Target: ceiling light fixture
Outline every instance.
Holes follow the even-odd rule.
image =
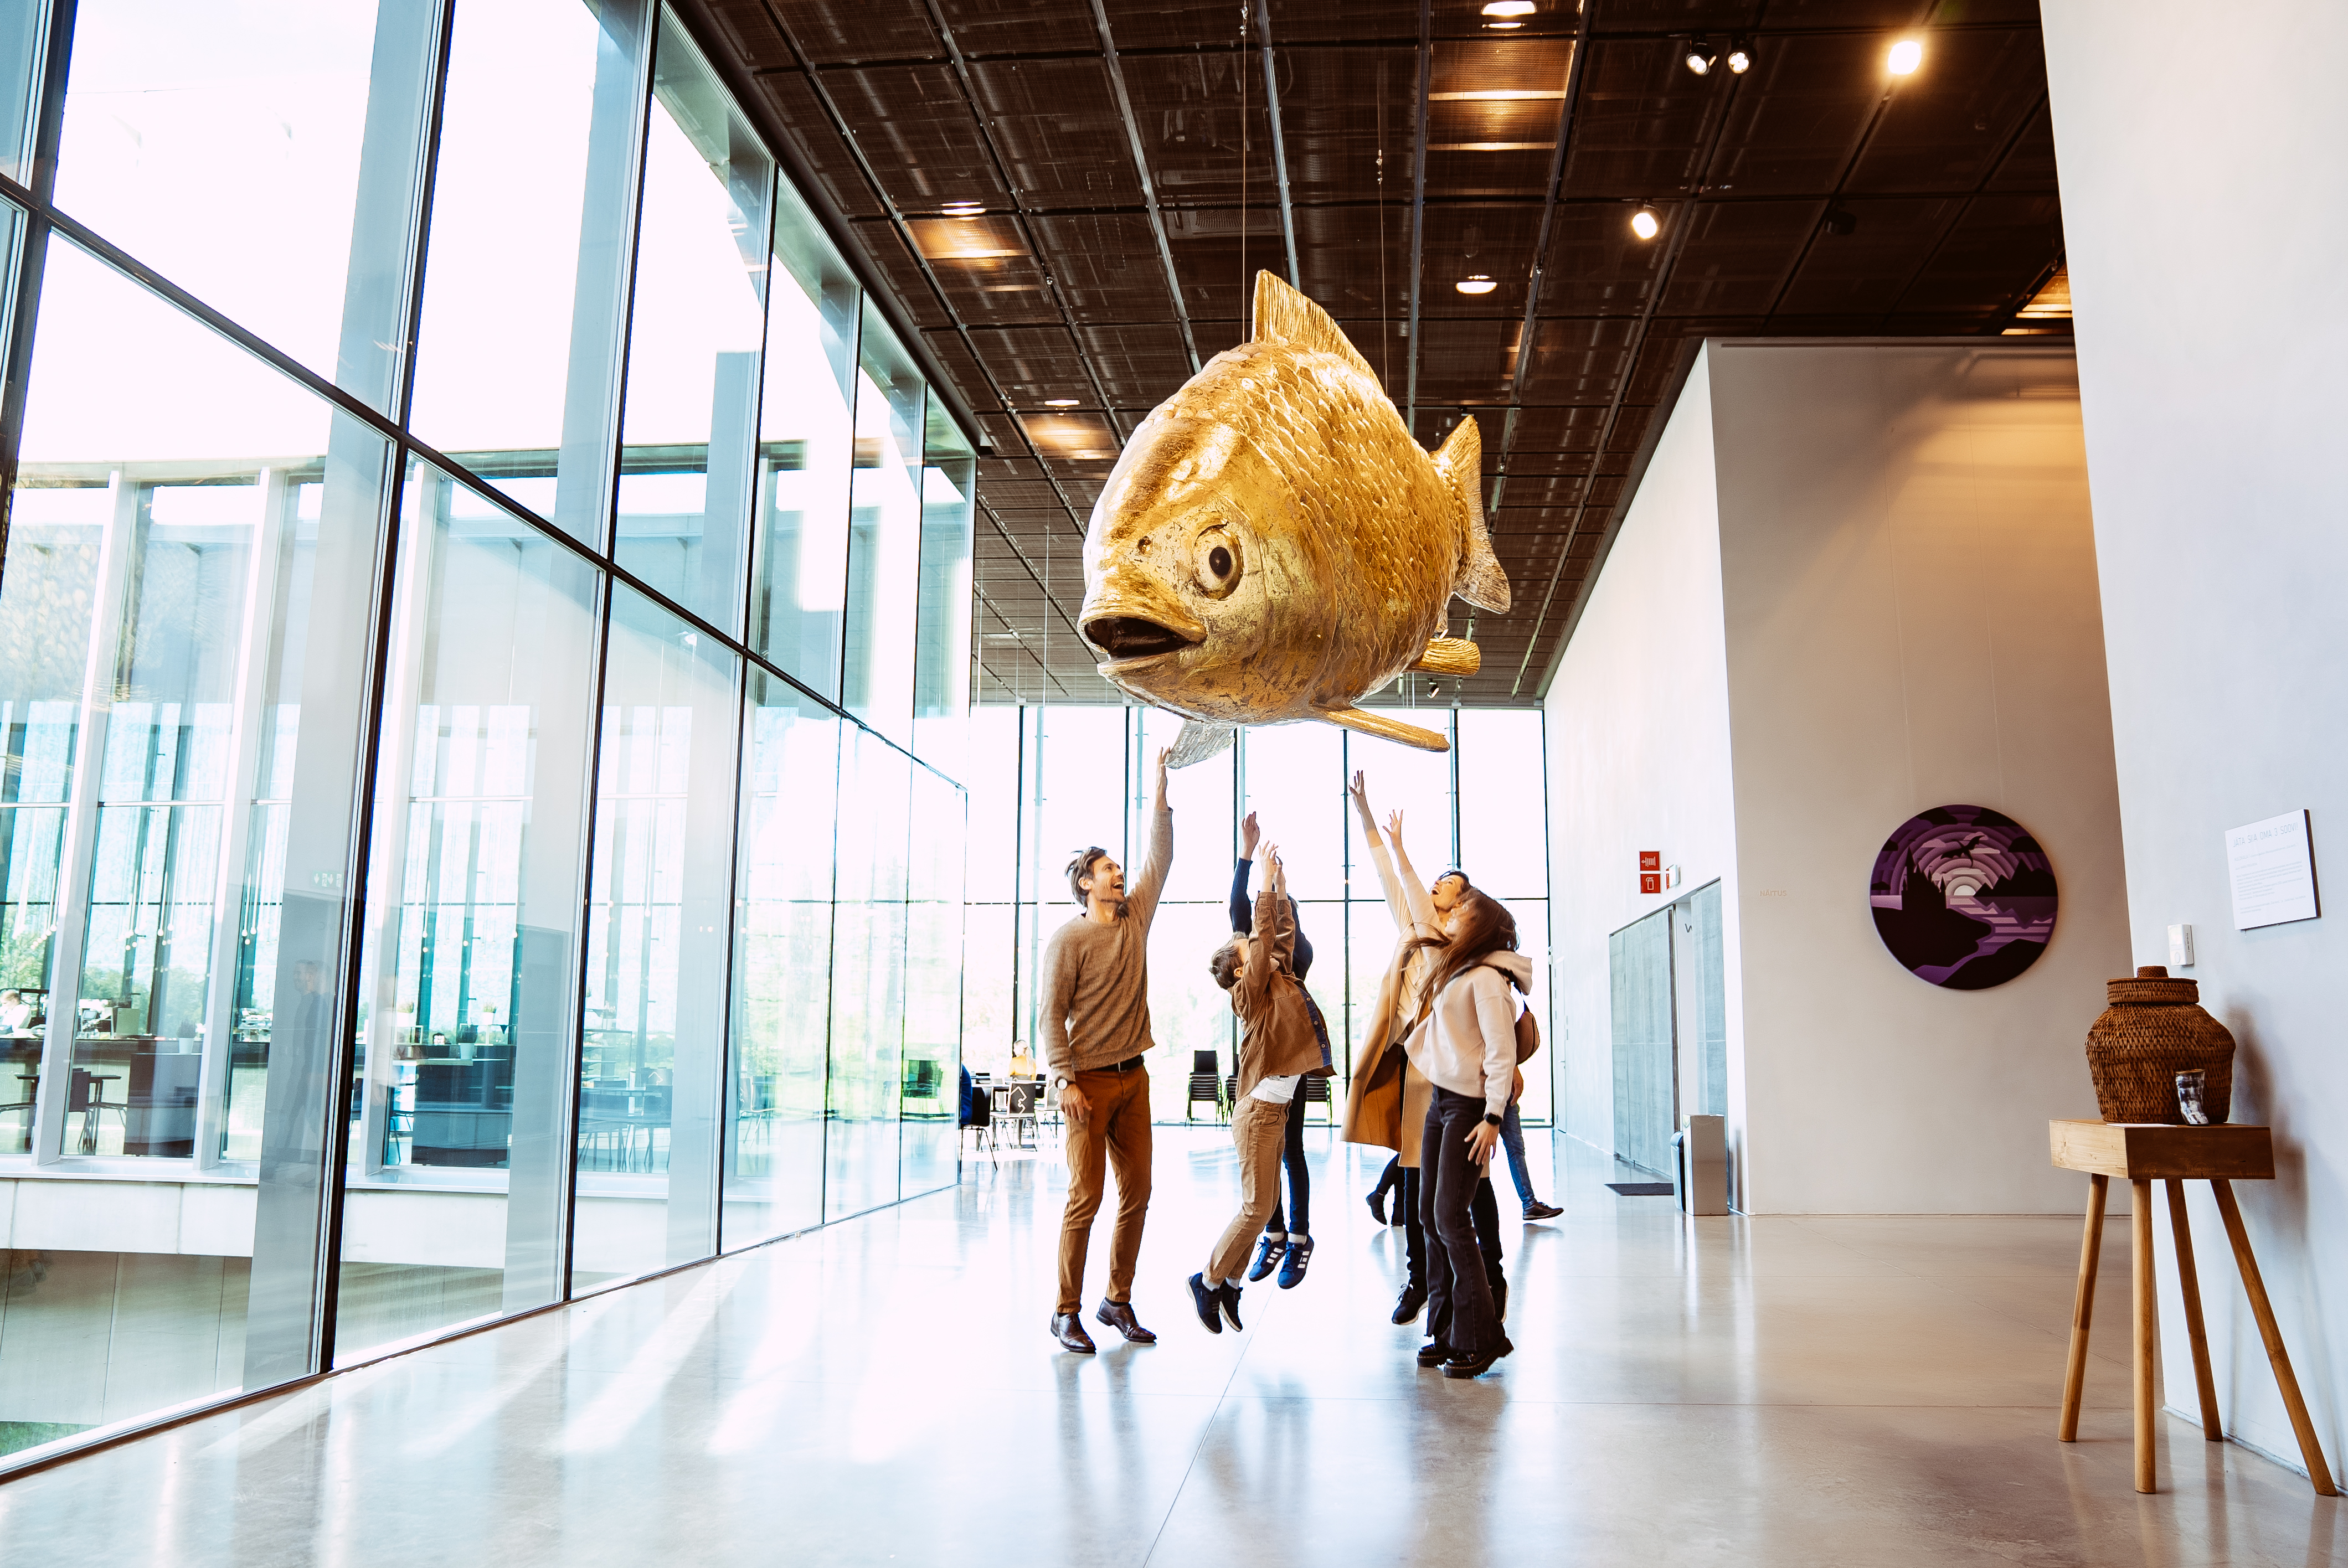
[[[1753,62],[1750,45],[1746,39],[1739,38],[1733,41],[1726,56],[1726,64],[1733,74],[1740,76],[1750,70]]]
[[[1534,14],[1537,9],[1536,0],[1490,0],[1482,8],[1482,15],[1488,17],[1519,18]]]
[[[1717,53],[1703,36],[1690,39],[1684,59],[1686,68],[1698,77],[1707,76],[1717,59]]]
[[[1660,229],[1660,216],[1651,205],[1642,204],[1632,215],[1630,220],[1630,226],[1633,233],[1643,241],[1654,239]]]
[[[1524,25],[1519,21],[1487,21],[1482,26],[1488,30],[1509,30],[1520,28]]]
[[[1912,75],[1920,67],[1923,50],[1920,41],[1913,39],[1900,39],[1893,44],[1889,54],[1887,64],[1890,74],[1896,76]]]
[[[942,210],[946,217],[957,219],[971,219],[982,215],[984,210],[983,204],[978,200],[963,200],[945,203]]]
[[[1497,282],[1488,275],[1475,274],[1456,282],[1455,287],[1457,292],[1466,295],[1482,295],[1493,292],[1497,287]]]
[[[1077,406],[1079,400],[1071,398],[1045,399],[1045,406],[1052,408],[1066,408]]]

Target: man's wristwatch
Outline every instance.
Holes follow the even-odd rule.
[[[1500,1127],[1503,1123],[1503,1117],[1487,1112],[1482,1119],[1485,1123],[1496,1128]]]

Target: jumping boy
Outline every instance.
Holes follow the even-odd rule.
[[[1188,1278],[1199,1318],[1210,1331],[1220,1333],[1225,1318],[1235,1331],[1242,1327],[1238,1311],[1241,1286],[1251,1244],[1276,1203],[1289,1107],[1304,1073],[1321,1066],[1322,1055],[1303,987],[1292,972],[1295,923],[1277,849],[1265,846],[1265,883],[1256,900],[1251,932],[1231,937],[1210,957],[1210,972],[1231,996],[1241,1024],[1238,1096],[1231,1124],[1240,1160],[1241,1208],[1216,1243],[1204,1270]]]

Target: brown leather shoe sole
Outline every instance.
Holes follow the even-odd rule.
[[[1158,1339],[1156,1334],[1139,1324],[1129,1303],[1116,1303],[1104,1298],[1097,1308],[1096,1317],[1099,1322],[1117,1330],[1129,1342],[1139,1344],[1155,1344]]]

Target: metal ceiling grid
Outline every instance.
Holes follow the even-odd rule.
[[[1295,273],[1347,330],[1431,446],[1467,413],[1484,425],[1486,492],[1496,548],[1517,589],[1510,614],[1476,616],[1484,671],[1446,691],[1469,705],[1534,702],[1603,556],[1662,406],[1704,336],[1999,333],[2057,268],[2063,245],[2035,4],[2019,0],[1545,0],[1514,29],[1490,27],[1479,0],[687,0],[751,106],[787,143],[896,292],[994,446],[980,466],[977,581],[982,700],[1116,700],[1076,630],[1084,524],[1119,442],[1205,358],[1238,341],[1253,271]],[[1693,36],[1752,41],[1752,70],[1693,75],[1683,61]],[[1881,67],[1893,36],[1924,39],[1925,69],[1894,83]],[[1635,239],[1627,220],[1644,202],[1661,217],[1657,239]],[[980,218],[947,217],[946,202],[982,202]],[[1495,286],[1472,295],[1452,286],[1482,274]]]

